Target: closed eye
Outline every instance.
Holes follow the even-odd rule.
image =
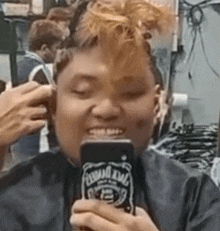
[[[75,96],[76,97],[80,99],[87,99],[91,97],[92,97],[94,91],[92,89],[84,90],[77,90],[73,89],[72,92]]]
[[[78,91],[80,90],[72,90],[73,93],[81,95],[87,94],[85,93],[89,91],[83,90]]]
[[[72,87],[71,89],[72,93],[73,93],[78,96],[82,97],[88,95],[92,90],[91,85],[87,83],[83,82],[77,85]]]
[[[136,98],[141,96],[145,94],[147,92],[144,90],[142,91],[134,91],[124,92],[123,95],[124,97],[131,98]]]

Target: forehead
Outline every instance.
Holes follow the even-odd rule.
[[[82,77],[87,76],[95,77],[99,80],[110,83],[129,83],[137,81],[140,82],[140,81],[144,82],[153,83],[153,74],[149,65],[150,65],[148,61],[147,56],[143,55],[142,56],[138,55],[126,59],[117,60],[117,62],[113,59],[107,58],[106,54],[99,47],[95,47],[87,49],[74,51],[73,58],[69,63],[61,75],[61,78],[65,77],[66,82],[67,81],[77,77],[78,80],[81,75]]]

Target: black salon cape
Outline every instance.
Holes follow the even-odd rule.
[[[38,156],[13,168],[11,171],[0,179],[0,231],[21,231],[52,231],[71,230],[69,223],[70,212],[71,206],[75,200],[80,198],[80,176],[79,169],[72,167],[62,155],[58,153],[46,153]],[[141,160],[137,160],[136,167],[135,185],[136,193],[136,203],[146,209],[156,224],[164,231],[220,231],[220,194],[219,190],[210,179],[208,175],[202,174],[177,162],[151,152],[145,154]]]

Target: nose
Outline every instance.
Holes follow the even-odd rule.
[[[120,116],[121,110],[120,104],[119,106],[116,101],[109,99],[103,99],[95,105],[92,109],[92,114],[97,118],[108,121],[117,119]]]

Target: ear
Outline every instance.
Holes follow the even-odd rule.
[[[161,91],[161,87],[158,83],[155,87],[155,91],[154,104],[154,125],[156,125],[160,117],[160,103]]]
[[[46,51],[48,48],[47,44],[42,44],[41,49],[40,47],[41,52],[46,52]]]

